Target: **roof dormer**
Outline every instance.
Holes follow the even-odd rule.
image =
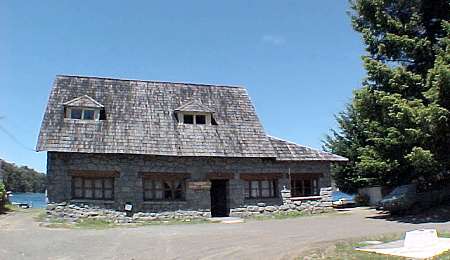
[[[101,112],[104,111],[104,106],[100,103],[87,95],[84,95],[66,102],[64,104],[65,118],[77,120],[99,120],[104,119],[104,113]]]
[[[176,108],[175,111],[178,121],[181,124],[204,125],[217,125],[217,124],[213,116],[214,111],[199,101],[193,100]]]

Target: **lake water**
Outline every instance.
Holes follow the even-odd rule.
[[[11,195],[10,200],[11,202],[22,203],[26,203],[30,204],[34,208],[42,208],[46,207],[47,203],[46,202],[45,193],[12,193],[12,197]]]

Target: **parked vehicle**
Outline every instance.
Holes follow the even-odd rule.
[[[413,209],[418,210],[423,210],[440,204],[446,201],[450,201],[450,184],[446,183],[442,183],[439,185],[435,184],[435,185],[428,187],[426,191],[419,190],[415,184],[403,185],[396,188],[390,193],[381,200],[377,207],[379,209],[387,210],[395,214],[404,212],[404,211]]]
[[[407,185],[397,186],[393,191],[383,198],[379,203],[378,208],[381,209],[390,211],[392,213],[399,213],[405,210],[411,209],[415,203],[416,205],[417,199],[417,190],[415,184],[411,184]]]
[[[332,194],[332,206],[338,208],[351,207],[356,205],[355,200],[355,195],[351,195],[340,191],[333,191]]]

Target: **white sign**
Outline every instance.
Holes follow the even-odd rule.
[[[125,207],[125,211],[131,211],[132,209],[132,205],[130,204],[126,204]]]

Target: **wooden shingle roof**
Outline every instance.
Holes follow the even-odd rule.
[[[241,87],[220,86],[184,83],[177,83],[75,76],[57,76],[51,92],[38,139],[36,151],[97,153],[115,153],[184,156],[249,157],[268,157],[280,160],[318,160],[341,161],[345,158],[273,138],[266,135],[245,89]],[[68,105],[94,105],[105,110],[105,120],[93,121],[75,120],[64,118],[64,107]],[[179,124],[175,115],[177,111],[212,112],[217,125],[203,125]]]
[[[104,106],[92,98],[87,95],[84,95],[79,97],[66,102],[62,105],[68,106],[77,107],[98,108],[103,108]]]
[[[191,156],[264,157],[275,157],[275,153],[266,135],[245,89],[241,87],[235,87],[133,80],[126,80],[73,76],[57,76],[49,100],[42,124],[37,146],[38,151],[80,152],[87,153],[115,153],[138,154]],[[94,121],[64,119],[64,103],[85,95],[88,96],[104,106],[106,120]],[[217,125],[198,125],[178,124],[174,114],[175,109],[194,100],[201,102],[202,106],[213,110]]]
[[[347,158],[330,153],[318,150],[305,146],[281,139],[275,137],[269,136],[269,139],[276,152],[277,156],[277,160],[284,161],[327,161],[344,162],[349,160]]]
[[[215,112],[211,109],[207,107],[200,102],[195,100],[194,100],[182,105],[179,107],[175,109],[175,111],[194,112],[203,112],[211,113]]]

